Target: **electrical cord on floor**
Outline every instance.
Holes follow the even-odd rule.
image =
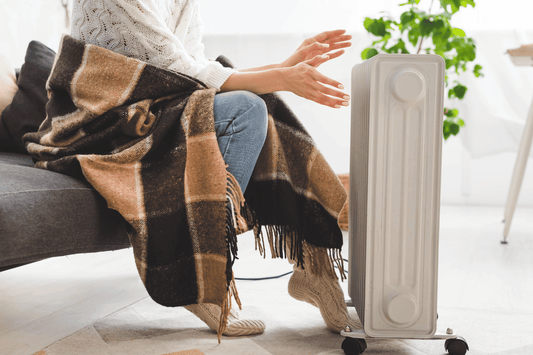
[[[273,279],[281,278],[282,277],[293,273],[293,271],[292,271],[279,275],[274,276],[270,276],[255,278],[241,278],[235,277],[235,280],[248,281],[257,281]]]
[[[282,274],[273,276],[269,276],[254,278],[243,278],[235,277],[235,280],[244,281],[258,281],[274,279],[280,278],[291,274],[294,272],[292,271]],[[348,262],[348,260],[347,259],[343,259],[343,261]],[[348,271],[346,270],[343,271],[347,274],[348,274]],[[336,265],[335,268],[338,268]]]

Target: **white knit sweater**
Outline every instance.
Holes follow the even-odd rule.
[[[129,57],[135,58],[166,69],[186,74],[199,80],[211,87],[218,89],[235,70],[223,67],[218,62],[207,60],[204,54],[204,47],[202,43],[203,31],[203,24],[199,15],[198,0],[74,0],[72,16],[71,36],[76,39],[106,48]]]

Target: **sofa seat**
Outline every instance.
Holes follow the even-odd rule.
[[[35,168],[29,155],[1,152],[0,157],[0,271],[32,262],[55,256],[129,248],[130,244],[126,231],[124,220],[118,212],[108,209],[105,200],[87,183],[65,175]]]

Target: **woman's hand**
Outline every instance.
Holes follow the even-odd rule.
[[[283,90],[290,91],[299,96],[316,102],[320,104],[335,108],[339,108],[342,106],[348,106],[350,97],[341,91],[333,88],[344,89],[343,85],[339,82],[329,78],[319,72],[316,68],[331,58],[327,55],[319,55],[309,60],[301,62],[291,67],[282,69]]]
[[[345,34],[346,30],[338,30],[325,32],[305,40],[292,56],[279,65],[272,65],[240,71],[231,75],[221,87],[220,91],[248,90],[259,95],[279,91],[289,91],[299,96],[329,107],[338,108],[349,105],[350,97],[340,90],[344,89],[341,83],[321,74],[316,68],[322,64],[343,54],[343,49],[352,45],[349,41],[352,37]]]
[[[346,35],[344,30],[336,30],[334,31],[327,31],[310,38],[306,39],[288,59],[281,63],[281,67],[291,67],[303,62],[308,61],[318,56],[328,54],[328,60],[336,58],[343,54],[345,51],[341,48],[345,48],[351,46],[351,42],[348,41],[353,37],[350,35]],[[330,52],[337,50],[339,50],[332,53]]]

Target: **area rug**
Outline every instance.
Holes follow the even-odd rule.
[[[164,354],[162,355],[205,355],[204,353],[197,349],[190,349],[192,350],[188,350],[170,353]],[[46,351],[43,350],[33,354],[34,355],[47,355]]]

